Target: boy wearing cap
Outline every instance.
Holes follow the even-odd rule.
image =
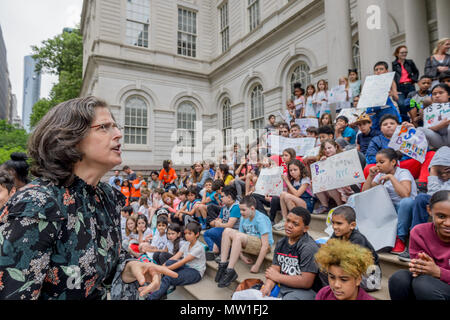
[[[371,118],[365,113],[358,117],[355,123],[358,127],[360,132],[357,136],[356,140],[357,150],[365,155],[369,144],[373,137],[374,137],[382,133],[377,130],[372,128],[372,123]]]

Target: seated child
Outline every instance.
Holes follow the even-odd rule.
[[[0,170],[0,210],[14,194],[16,192],[14,176],[11,175],[8,171],[4,170]],[[1,214],[1,209],[0,212]]]
[[[314,300],[316,294],[321,288],[323,284],[319,276],[319,269],[314,260],[314,256],[320,248],[307,232],[311,218],[309,211],[301,207],[291,209],[287,216],[285,224],[285,230],[286,236],[277,242],[273,257],[272,266],[265,271],[266,280],[261,290],[262,296],[267,296],[271,294],[272,290],[276,285],[280,285],[279,296],[284,300]]]
[[[126,206],[121,209],[121,227],[122,239],[125,239],[126,235],[126,228],[127,220],[133,213],[133,208],[130,206]]]
[[[149,212],[149,218],[148,220],[150,225],[150,229],[152,229],[152,230],[156,228],[156,214],[155,216],[156,211],[164,206],[164,201],[163,203],[162,197],[165,192],[163,188],[156,188],[153,193],[152,206],[148,208]]]
[[[187,225],[188,222],[192,221],[196,221],[195,217],[199,215],[197,208],[200,203],[200,200],[197,187],[192,186],[188,188],[187,200],[183,207],[181,208],[179,212],[179,216],[181,216],[182,224],[183,225]]]
[[[309,127],[306,129],[307,137],[309,137],[316,138],[317,140],[318,136],[318,128],[314,127]]]
[[[361,273],[361,287],[367,291],[375,291],[381,289],[381,269],[379,265],[379,257],[375,250],[367,238],[356,229],[356,214],[353,208],[349,206],[340,206],[333,211],[331,220],[333,229],[334,231],[331,237],[331,240],[335,238],[348,241],[352,243],[368,249],[371,253],[373,257],[373,262],[365,271]]]
[[[201,226],[196,222],[189,222],[185,227],[184,231],[186,242],[181,246],[179,251],[169,260],[165,264],[169,269],[175,271],[178,275],[177,279],[166,275],[162,275],[160,289],[148,295],[147,300],[158,300],[164,297],[171,286],[182,286],[192,284],[199,282],[202,278],[206,269],[206,263],[204,245],[198,240],[201,230]]]
[[[170,223],[167,228],[166,236],[168,240],[167,245],[167,251],[158,251],[153,253],[153,259],[157,265],[162,265],[168,260],[175,254],[179,251],[180,247],[186,242],[183,238],[183,228],[179,224],[175,223]]]
[[[363,187],[362,192],[366,191],[380,184],[384,185],[398,214],[397,235],[395,246],[391,253],[396,254],[402,253],[405,249],[405,245],[409,232],[410,221],[412,217],[410,212],[417,194],[417,187],[414,179],[409,170],[398,167],[398,162],[399,154],[391,148],[379,150],[376,156],[376,166],[370,168],[370,173]]]
[[[199,204],[198,203],[197,211],[199,214],[199,220],[202,226],[202,229],[206,229],[207,227],[206,223],[207,219],[207,206],[212,204],[217,205],[218,205],[218,199],[215,198],[216,192],[212,190],[213,181],[215,181],[211,178],[209,178],[205,180],[204,186],[203,195]]]
[[[317,294],[315,300],[376,300],[366,293],[361,285],[363,276],[370,265],[373,265],[373,256],[367,248],[349,242],[336,239],[332,239],[320,248],[315,256],[316,261],[322,270],[328,274],[328,279],[329,285],[321,289]]]
[[[148,201],[148,197],[143,195],[139,198],[139,205],[138,214],[143,215],[144,215],[147,217],[149,217],[149,209],[150,207]]]
[[[172,213],[172,211],[169,216],[169,220],[170,222],[174,222],[181,225],[184,225],[183,216],[181,212],[181,210],[184,206],[186,204],[188,192],[187,188],[183,188],[178,191],[178,198],[179,202],[176,207],[176,211]]]
[[[153,190],[159,187],[159,175],[157,171],[152,171],[151,173],[149,182],[148,187],[151,190]]]
[[[235,189],[230,186],[228,186],[223,189],[223,199],[222,199],[224,206],[221,208],[219,217],[209,223],[212,228],[205,231],[203,237],[209,249],[206,254],[207,261],[214,260],[215,254],[219,253],[221,248],[222,234],[226,227],[238,230],[241,216],[239,205],[239,203],[236,199],[237,195]]]
[[[362,114],[355,123],[357,126],[360,132],[357,136],[356,139],[357,150],[365,156],[369,145],[372,139],[376,136],[380,135],[381,132],[372,128],[372,122],[370,118],[367,114]]]
[[[392,300],[450,300],[450,267],[449,263],[450,259],[450,190],[442,190],[434,194],[431,199],[428,211],[433,220],[432,222],[418,225],[412,229],[411,233],[409,249],[412,261],[409,264],[409,270],[399,270],[390,277],[389,282],[389,292]]]
[[[249,271],[253,273],[258,273],[262,263],[266,254],[271,251],[271,247],[273,243],[272,228],[269,218],[262,213],[256,210],[256,200],[251,196],[245,196],[240,203],[241,218],[239,227],[239,231],[231,228],[227,228],[223,231],[221,247],[221,261],[215,279],[218,283],[218,287],[226,287],[236,280],[238,276],[234,267],[240,257],[246,264],[252,264],[253,260],[245,256],[243,252],[258,256],[256,261]]]
[[[166,215],[160,215],[157,219],[157,229],[152,238],[150,244],[148,236],[145,240],[139,244],[139,251],[142,255],[138,258],[142,262],[153,262],[153,256],[155,252],[166,252],[168,251],[167,247],[168,241],[166,233],[167,228],[168,224],[168,220]]]
[[[163,187],[167,192],[172,186],[176,188],[175,181],[177,177],[175,170],[172,168],[172,164],[170,160],[164,160],[163,163],[163,167],[160,172],[158,179],[159,179],[160,183],[159,187]]]
[[[336,120],[335,133],[335,138],[338,139],[344,139],[348,144],[353,145],[355,144],[356,140],[356,131],[349,127],[349,121],[347,117],[343,116],[339,116]]]
[[[301,138],[302,136],[300,126],[297,124],[295,123],[291,126],[290,131],[290,138]]]
[[[136,222],[136,231],[138,235],[137,240],[132,240],[130,243],[130,252],[133,256],[137,258],[141,255],[140,246],[141,244],[148,243],[152,238],[152,233],[151,229],[148,228],[148,222],[146,216],[142,215],[138,215]]]
[[[221,164],[220,163],[219,168],[216,172],[215,176],[215,180],[219,180],[217,179],[223,180],[225,186],[229,185],[234,179],[233,175],[230,172],[229,166],[226,164]]]
[[[424,102],[425,98],[430,96],[431,92],[430,91],[432,80],[428,75],[422,75],[418,83],[419,90],[408,93],[407,100],[409,103],[410,109],[408,113],[411,120],[415,127],[423,126],[423,114]]]
[[[213,195],[212,195],[215,200],[215,203],[209,203],[207,206],[207,219],[206,217],[207,228],[208,230],[211,226],[211,222],[216,219],[219,215],[223,204],[222,197],[223,199],[223,189],[225,185],[222,179],[218,179],[213,182],[212,187]],[[235,190],[234,187],[233,190]]]
[[[130,245],[137,242],[138,240],[138,234],[136,229],[137,225],[137,214],[133,214],[127,218],[126,222],[126,226],[125,235],[122,239],[122,248],[129,252],[131,251]]]

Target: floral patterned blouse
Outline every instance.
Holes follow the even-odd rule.
[[[133,260],[121,247],[120,210],[125,201],[124,195],[107,184],[101,182],[95,187],[87,184],[76,176],[74,182],[68,187],[58,186],[47,180],[39,178],[24,187],[9,200],[0,212],[0,300],[9,299],[19,300],[26,299],[106,299],[106,287],[112,284],[112,299],[138,299],[137,282],[124,285],[120,275],[127,261]]]

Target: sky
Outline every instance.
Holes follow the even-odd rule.
[[[63,27],[74,27],[80,20],[83,0],[0,0],[0,23],[6,47],[8,67],[12,89],[12,93],[17,96],[17,103],[18,115],[22,118],[23,83],[24,61],[24,56],[32,54],[31,46],[36,45],[41,45],[41,42],[62,33]],[[43,74],[41,78],[41,98],[48,97],[50,91],[57,77]]]

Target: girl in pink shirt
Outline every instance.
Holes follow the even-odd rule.
[[[392,300],[450,300],[450,190],[442,190],[434,194],[431,198],[430,203],[427,209],[434,222],[429,223],[419,224],[412,229],[410,237],[410,251],[411,261],[409,264],[409,270],[401,270],[396,272],[389,280],[389,291]]]

